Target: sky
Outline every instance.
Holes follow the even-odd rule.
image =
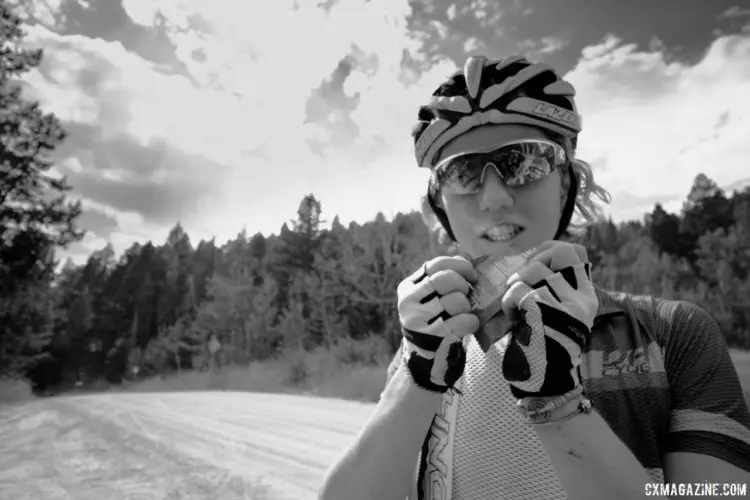
[[[322,202],[324,219],[365,222],[381,211],[387,217],[419,208],[429,172],[416,166],[410,134],[419,104],[471,54],[497,58],[518,54],[553,65],[576,87],[578,108],[584,119],[577,155],[592,164],[597,182],[610,191],[613,201],[606,211],[616,221],[639,219],[657,203],[678,212],[697,173],[704,173],[725,187],[750,179],[750,3],[746,0],[565,0],[409,0],[13,0],[26,23],[28,46],[44,48],[43,64],[26,76],[27,94],[61,119],[69,136],[55,153],[55,174],[67,176],[72,196],[85,207],[79,225],[88,235],[61,254],[78,262],[110,242],[118,255],[135,241],[162,244],[171,228],[179,221],[194,242],[215,237],[220,244],[241,232],[278,233],[283,223],[293,219],[302,197],[311,192]]]

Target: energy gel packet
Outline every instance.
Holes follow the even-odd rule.
[[[478,317],[480,322],[480,328],[474,335],[485,354],[491,346],[506,334],[510,325],[510,320],[503,314],[501,300],[507,289],[507,281],[515,272],[525,264],[534,250],[530,250],[522,254],[508,257],[487,256],[472,261],[478,275],[478,280],[468,295],[472,309]]]

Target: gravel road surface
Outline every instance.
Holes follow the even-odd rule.
[[[107,394],[54,398],[0,408],[0,500],[159,500],[204,499],[299,500],[314,499],[323,473],[370,416],[374,405],[340,400],[298,396],[221,391],[211,392]]]

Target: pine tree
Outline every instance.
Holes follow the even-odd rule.
[[[24,35],[20,20],[5,0],[0,5],[0,326],[0,371],[25,372],[45,357],[44,348],[51,341],[54,315],[50,303],[49,292],[55,265],[53,249],[81,239],[84,235],[73,226],[81,211],[80,204],[68,202],[66,194],[70,189],[64,178],[57,178],[49,173],[52,166],[50,154],[66,136],[56,116],[42,112],[39,103],[23,98],[20,80],[22,75],[39,66],[43,55],[42,50],[29,50],[20,48]]]

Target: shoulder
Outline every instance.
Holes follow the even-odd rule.
[[[743,400],[743,394],[725,337],[717,322],[708,311],[694,303],[682,300],[666,299],[654,296],[611,292],[605,292],[604,301],[611,300],[610,307],[617,306],[627,321],[615,323],[611,329],[612,335],[622,340],[622,335],[637,335],[646,342],[655,342],[654,355],[661,359],[659,363],[663,366],[672,389],[692,391],[691,387],[700,387],[704,390],[709,388],[719,390],[729,387]]]
[[[686,316],[707,315],[706,311],[699,306],[691,302],[675,299],[670,299],[648,294],[636,294],[624,292],[605,290],[601,288],[596,288],[596,292],[600,302],[600,311],[620,310],[630,314],[642,315],[646,314],[657,315],[659,319],[668,320],[681,319]]]
[[[719,332],[717,323],[709,313],[697,304],[683,300],[669,299],[647,294],[635,294],[597,289],[597,295],[600,302],[599,311],[597,317],[604,317],[608,315],[618,315],[625,316],[659,344],[663,346],[671,343],[680,337],[689,336],[696,332],[702,332],[704,336],[713,337],[717,336],[723,341],[723,337]]]

